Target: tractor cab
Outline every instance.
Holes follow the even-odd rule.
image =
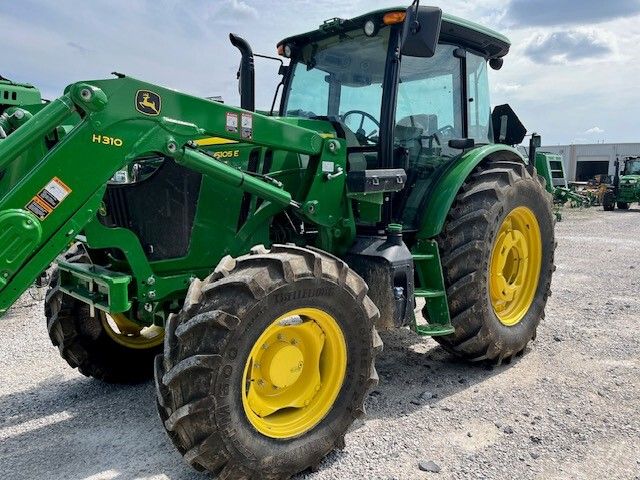
[[[495,142],[492,127],[487,70],[489,65],[499,69],[510,45],[508,39],[498,33],[464,20],[441,13],[439,9],[421,6],[420,33],[431,36],[432,46],[426,40],[416,46],[410,37],[415,19],[407,19],[415,8],[379,10],[350,20],[334,19],[325,21],[318,30],[284,39],[278,45],[278,52],[291,60],[284,81],[285,85],[279,115],[331,121],[339,137],[347,141],[349,171],[380,169],[404,169],[407,174],[407,186],[396,194],[388,215],[410,229],[416,226],[422,202],[437,172],[451,164],[451,160],[470,147]]]
[[[618,204],[623,208],[622,209],[628,208],[629,204],[636,202],[640,202],[640,157],[627,157],[625,160],[623,169],[619,179],[617,199]]]
[[[640,157],[628,157],[625,162],[624,168],[622,173],[623,177],[633,176],[634,177],[640,177]]]

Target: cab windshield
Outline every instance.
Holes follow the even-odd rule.
[[[389,40],[389,28],[384,28],[376,36],[368,37],[359,29],[304,46],[298,61],[295,65],[290,85],[285,112],[286,116],[300,116],[310,118],[327,116],[340,120],[348,128],[347,135],[354,136],[357,144],[364,145],[377,144],[380,125],[381,106],[383,90],[382,86]]]
[[[628,160],[625,164],[624,175],[640,175],[640,159],[636,159],[632,160]]]

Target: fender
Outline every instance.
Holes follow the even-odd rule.
[[[490,157],[497,156],[503,156],[507,158],[513,158],[526,163],[525,159],[515,148],[501,144],[492,144],[478,147],[460,155],[438,173],[439,177],[434,181],[435,187],[428,192],[422,202],[419,217],[420,217],[418,235],[418,239],[430,239],[441,233],[448,213],[460,189],[470,174],[481,162]]]

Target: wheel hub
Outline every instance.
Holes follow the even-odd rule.
[[[284,345],[272,356],[268,370],[269,381],[277,388],[287,388],[296,382],[301,375],[304,364],[304,356],[300,349],[291,345]]]
[[[542,258],[541,236],[539,226],[534,213],[528,207],[516,207],[503,221],[498,232],[491,256],[489,285],[491,301],[494,311],[500,322],[507,326],[512,326],[518,324],[526,314],[534,299],[540,273]]]
[[[320,422],[330,409],[341,388],[346,368],[346,345],[339,326],[333,317],[320,309],[306,308],[293,311],[279,318],[266,329],[252,348],[245,369],[243,403],[249,421],[260,433],[275,438],[288,438],[302,434]]]

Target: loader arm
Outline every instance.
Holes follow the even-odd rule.
[[[50,103],[0,143],[0,171],[5,168],[73,114],[78,113],[82,120],[30,169],[0,200],[0,313],[5,312],[97,214],[108,182],[117,171],[140,156],[162,154],[191,169],[218,179],[281,207],[292,207],[321,227],[330,228],[353,221],[349,211],[340,205],[342,196],[324,197],[320,203],[316,199],[329,180],[332,188],[344,189],[344,176],[328,179],[321,169],[327,160],[345,168],[346,152],[342,140],[324,137],[314,131],[259,114],[224,105],[125,77],[116,79],[76,83],[68,87],[62,97]],[[311,159],[304,188],[297,192],[295,199],[277,184],[250,175],[200,150],[194,141],[205,137],[220,137],[245,144],[306,155]],[[334,212],[344,212],[343,218]]]

